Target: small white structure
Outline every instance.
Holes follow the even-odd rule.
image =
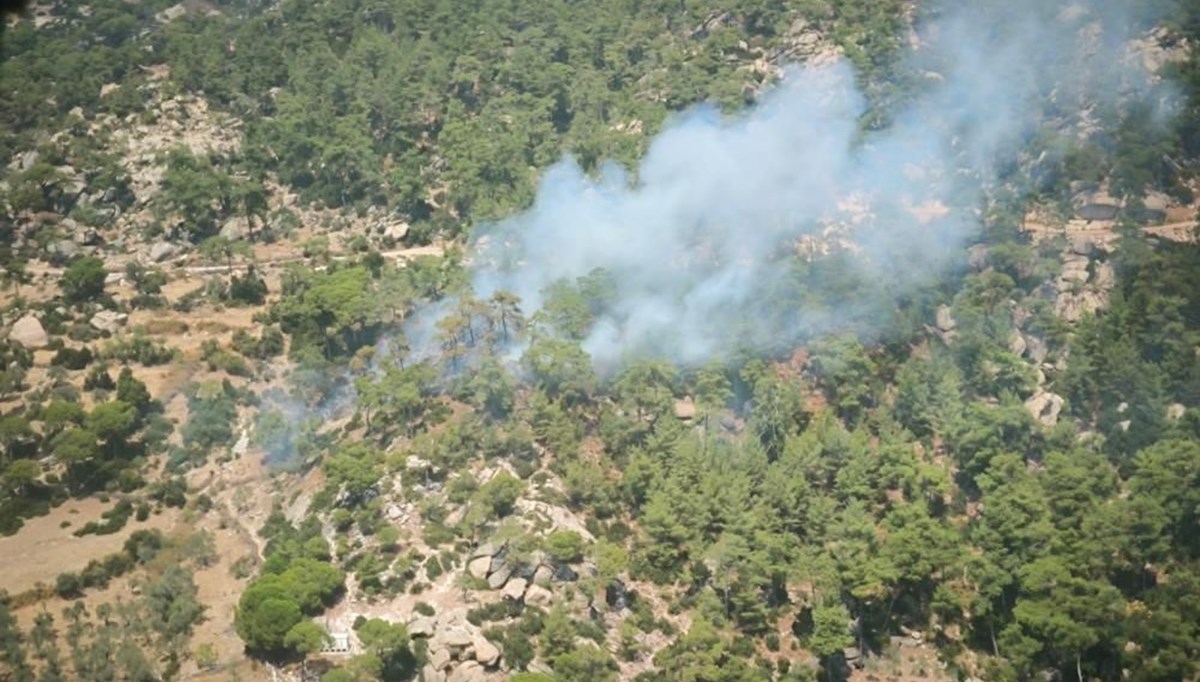
[[[330,632],[325,644],[321,650],[321,654],[334,655],[348,655],[353,653],[353,645],[351,637],[349,633],[341,632]]]

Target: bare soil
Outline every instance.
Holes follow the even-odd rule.
[[[143,523],[131,518],[123,530],[110,535],[90,535],[75,537],[72,533],[89,521],[99,521],[101,512],[111,508],[116,502],[102,503],[95,498],[72,500],[51,511],[48,515],[28,520],[16,535],[0,538],[0,588],[13,594],[33,588],[39,583],[52,585],[61,572],[82,570],[90,560],[99,558],[120,550],[127,537],[136,530],[147,529],[169,530],[179,518],[178,510],[168,509],[152,515]],[[67,528],[59,527],[66,521],[71,522]]]

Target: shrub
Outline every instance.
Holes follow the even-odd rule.
[[[553,531],[546,539],[545,548],[548,554],[558,561],[566,563],[575,563],[582,559],[584,544],[582,536],[574,531]]]
[[[103,262],[100,258],[93,256],[86,256],[77,259],[70,264],[64,272],[60,282],[64,294],[67,299],[74,302],[94,300],[103,295],[105,282],[107,275]]]
[[[55,592],[61,597],[65,599],[75,598],[81,595],[83,584],[78,574],[71,572],[63,572],[57,576],[55,584]]]
[[[92,351],[87,346],[77,349],[66,347],[59,350],[51,360],[51,366],[61,366],[71,370],[81,370],[87,367],[91,363],[94,358]],[[85,385],[85,389],[89,387]]]

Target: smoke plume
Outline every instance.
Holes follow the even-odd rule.
[[[913,76],[911,101],[895,110],[890,124],[880,131],[862,132],[861,119],[868,105],[847,62],[790,68],[778,84],[742,115],[727,117],[704,105],[677,116],[652,143],[634,176],[611,163],[588,175],[569,157],[546,171],[531,209],[504,221],[478,228],[471,256],[475,294],[482,299],[501,289],[519,295],[526,313],[539,309],[548,285],[602,268],[614,276],[618,296],[599,316],[583,344],[599,366],[609,365],[631,355],[656,355],[690,365],[737,347],[765,350],[802,337],[848,326],[867,331],[903,294],[943,272],[978,231],[984,194],[1006,167],[1012,167],[1038,124],[1086,135],[1086,116],[1132,98],[1154,96],[1150,76],[1131,64],[1123,46],[1140,26],[1112,3],[982,2],[918,22],[902,71]]]

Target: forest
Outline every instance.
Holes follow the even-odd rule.
[[[0,254],[5,286],[0,370],[0,533],[17,538],[37,519],[86,498],[113,506],[69,532],[76,537],[130,533],[117,550],[26,590],[11,590],[0,575],[0,681],[262,679],[268,669],[320,681],[721,682],[882,679],[1184,681],[1200,671],[1200,232],[1172,240],[1145,230],[1153,201],[1195,212],[1200,150],[1200,5],[1144,2],[1153,21],[1137,28],[1182,55],[1158,72],[1177,89],[1178,112],[1166,123],[1136,104],[1095,111],[1091,135],[1064,131],[1052,107],[987,187],[976,233],[947,271],[817,335],[788,337],[789,321],[888,293],[893,281],[850,267],[854,249],[786,259],[761,323],[772,338],[694,364],[647,356],[599,367],[587,344],[619,307],[620,275],[601,268],[544,287],[535,307],[507,289],[478,295],[471,242],[493,222],[531,208],[546,169],[568,154],[588,174],[612,160],[632,171],[678,112],[705,101],[727,116],[754,108],[788,64],[831,51],[851,63],[865,102],[859,132],[887,131],[931,78],[903,56],[911,31],[947,12],[952,3],[849,0],[480,0],[210,1],[53,3],[46,22],[12,21],[0,33]],[[204,151],[180,142],[157,156],[149,195],[118,141],[120,128],[170,119],[161,103],[192,98],[233,122],[238,144]],[[254,458],[270,471],[251,494],[271,504],[243,561],[216,551],[207,520],[226,513],[211,472]],[[1029,215],[1069,220],[1079,195],[1102,185],[1117,199],[1108,242],[1034,238]],[[237,583],[235,606],[205,605],[195,576],[218,565]],[[232,655],[199,638],[202,624],[224,618],[242,646]],[[350,611],[354,654],[330,655],[330,619]],[[406,225],[402,235],[358,234],[346,226],[382,215]],[[1103,281],[1103,304],[1066,316],[1063,303]],[[31,315],[48,341],[34,347],[14,331]],[[169,534],[137,525],[170,515],[184,520]],[[464,603],[462,620],[444,626],[446,595]],[[209,335],[198,317],[248,321]],[[160,322],[118,330],[102,313]],[[932,653],[918,673],[902,671],[914,649]],[[179,367],[189,378],[166,391],[160,377]],[[65,250],[75,228],[102,238]],[[443,251],[399,258],[387,254],[432,244]],[[137,258],[164,243],[181,257]],[[470,644],[444,643],[460,627]]]

